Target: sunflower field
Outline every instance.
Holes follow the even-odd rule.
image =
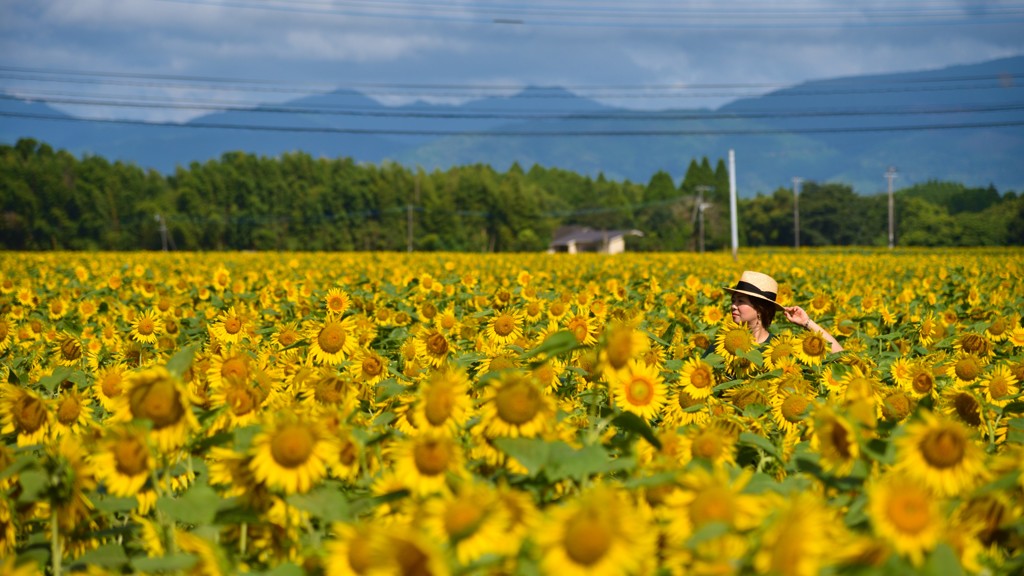
[[[1024,400],[1024,252],[1008,249],[933,251],[744,251],[736,262],[727,254],[627,254],[621,255],[325,253],[0,253],[0,571],[4,574],[409,574],[1010,574],[1024,571]],[[771,344],[759,348],[748,330],[730,320],[727,291],[744,270],[766,271],[780,281],[779,303],[801,305],[846,348],[834,355],[821,335],[776,317]]]

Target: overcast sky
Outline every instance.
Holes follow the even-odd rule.
[[[933,69],[1024,54],[1024,1],[892,0],[879,1],[711,0],[684,1],[540,0],[349,0],[0,0],[0,91],[41,99],[74,95],[184,103],[282,102],[310,93],[346,87],[361,90],[388,104],[413,100],[458,101],[483,95],[514,92],[525,86],[564,86],[577,93],[613,105],[647,109],[715,108],[739,96],[760,93],[810,80],[852,75]],[[97,116],[180,121],[204,113],[202,109],[94,107],[86,111]]]

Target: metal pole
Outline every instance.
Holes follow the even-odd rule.
[[[895,167],[890,166],[885,175],[888,181],[888,245],[889,249],[894,249],[895,231],[894,208],[893,181],[897,174]]]
[[[799,206],[798,208],[799,192],[799,185],[803,180],[799,177],[792,177],[793,186],[794,206],[794,247],[799,250],[800,244]]]
[[[699,222],[699,251],[702,255],[705,250],[705,238],[704,211],[706,206],[704,200],[704,192],[712,190],[713,187],[705,185],[700,185],[695,188],[698,192],[698,202],[697,206]]]
[[[730,205],[731,235],[732,252],[733,260],[737,260],[738,244],[737,202],[735,166],[735,154],[733,149],[730,149],[728,154],[729,164]]]

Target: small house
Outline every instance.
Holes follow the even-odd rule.
[[[559,228],[555,233],[554,238],[549,245],[548,253],[568,253],[572,254],[584,252],[615,254],[625,252],[625,236],[632,236],[642,237],[643,233],[638,230],[598,230],[580,226],[568,226]]]

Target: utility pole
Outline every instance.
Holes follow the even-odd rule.
[[[414,236],[414,232],[413,203],[407,203],[407,252],[413,252]],[[417,171],[415,182],[414,193],[415,204],[418,204],[419,200],[419,172]]]
[[[729,149],[728,156],[729,163],[728,167],[729,173],[730,197],[730,212],[731,234],[732,252],[733,260],[736,261],[738,254],[738,226],[737,203],[736,177],[735,166],[735,154],[733,149]]]
[[[799,177],[793,177],[792,180],[793,186],[794,208],[794,247],[799,250],[800,244],[799,206],[798,208],[799,192],[799,186],[803,179]]]
[[[888,181],[888,238],[889,240],[888,245],[889,249],[894,249],[895,231],[894,206],[893,185],[893,181],[897,176],[897,171],[895,167],[891,166],[886,171],[885,176]]]
[[[168,245],[174,246],[173,238],[169,236],[167,225],[165,220],[162,215],[158,213],[159,214],[155,214],[155,218],[158,223],[158,228],[161,236],[162,244],[162,251],[168,251]]]
[[[704,214],[705,208],[711,205],[704,202],[704,192],[715,190],[713,186],[705,185],[697,185],[696,189],[698,193],[698,201],[696,207],[696,214],[698,218],[699,249],[699,253],[703,254],[705,250],[705,237]]]

